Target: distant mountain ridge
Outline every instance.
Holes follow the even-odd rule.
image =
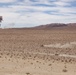
[[[39,29],[43,29],[56,28],[61,28],[68,27],[66,28],[70,27],[74,27],[73,28],[75,27],[76,29],[76,23],[67,23],[69,24],[61,23],[52,23],[50,24],[42,25],[34,27],[35,28]]]
[[[16,28],[2,28],[5,29],[22,29],[20,30],[27,29],[70,29],[74,30],[72,29],[76,30],[76,23],[66,23],[68,24],[62,23],[53,23],[49,24],[41,25],[33,27],[28,27]],[[1,29],[1,28],[0,27],[0,29]]]

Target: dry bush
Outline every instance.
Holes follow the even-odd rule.
[[[51,64],[47,65],[49,66],[53,65]]]
[[[58,52],[57,54],[56,52],[55,56],[59,56]]]
[[[64,69],[61,71],[66,72],[69,70]]]
[[[3,57],[1,56],[0,56],[1,59]]]
[[[28,73],[27,71],[26,75],[30,75],[29,71]]]
[[[33,65],[33,63],[30,64]]]

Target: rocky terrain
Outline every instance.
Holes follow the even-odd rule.
[[[71,24],[71,23],[66,25],[62,24],[62,26],[58,26],[61,24],[58,24],[54,26],[52,26],[53,28],[48,29],[47,27],[52,25],[46,25],[40,28],[41,29],[33,28],[27,28],[15,29],[17,28],[9,29],[0,29],[0,75],[76,75],[76,28],[75,24]]]

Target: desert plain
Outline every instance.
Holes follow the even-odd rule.
[[[27,29],[23,28],[19,29],[13,28],[15,29],[0,29],[0,75],[76,75],[76,30],[74,29],[63,28],[45,29]]]

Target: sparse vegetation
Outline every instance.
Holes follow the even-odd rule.
[[[0,28],[0,49],[1,47],[0,52],[0,60],[1,60],[0,63],[2,64],[6,64],[7,60],[9,63],[9,65],[7,66],[3,68],[3,70],[5,69],[10,70],[13,69],[13,68],[9,69],[9,67],[8,66],[12,66],[11,63],[14,64],[14,68],[15,68],[14,71],[15,72],[19,70],[17,69],[22,68],[18,71],[22,71],[20,72],[26,71],[23,73],[26,75],[31,75],[30,72],[31,71],[27,71],[28,69],[39,71],[41,71],[41,74],[45,69],[46,73],[50,73],[50,74],[51,75],[52,75],[51,73],[52,71],[56,70],[58,65],[59,73],[60,71],[60,67],[62,68],[64,66],[63,71],[61,68],[61,72],[67,72],[65,73],[69,72],[66,64],[71,64],[76,63],[76,61],[75,57],[70,56],[72,57],[66,56],[67,55],[71,55],[75,56],[76,54],[76,49],[75,44],[76,40],[76,30],[72,30],[72,31],[67,29],[61,30],[56,29],[52,30],[53,29],[49,30],[38,30],[26,29],[22,30],[18,29],[11,29],[1,30]],[[49,47],[44,47],[44,45],[56,44],[58,43],[59,45],[59,43],[63,46],[65,45],[63,44],[70,43],[68,44],[72,44],[75,46],[73,46],[70,48],[65,48],[51,47],[47,48]],[[64,64],[64,65],[59,65],[59,63]],[[31,65],[31,67],[29,68],[28,67]],[[2,60],[3,63],[1,63]],[[2,68],[1,66],[0,70]],[[31,62],[29,61],[32,60]],[[21,69],[22,69],[24,70],[22,70]],[[50,71],[51,69],[51,72]]]
[[[47,65],[49,66],[53,65],[51,64]]]
[[[26,75],[30,75],[29,71],[28,73],[27,71]]]
[[[67,72],[67,70],[65,69],[61,70],[64,72]]]

